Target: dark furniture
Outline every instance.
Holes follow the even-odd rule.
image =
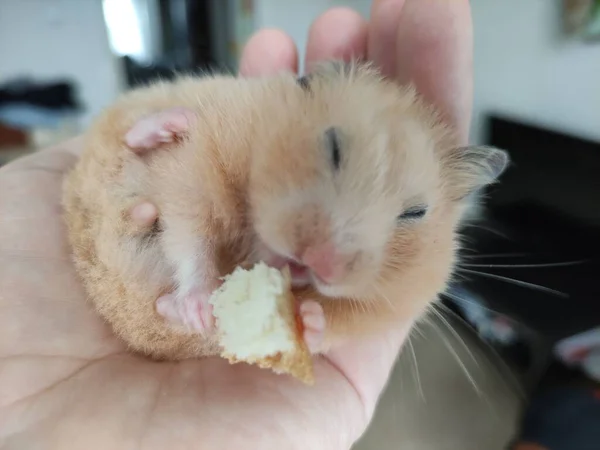
[[[458,281],[463,289],[477,294],[487,307],[514,320],[544,341],[548,350],[558,340],[598,326],[600,322],[600,144],[573,136],[498,115],[491,115],[488,122],[486,143],[508,150],[513,162],[498,184],[490,188],[486,194],[487,210],[481,219],[463,229],[465,247],[461,252],[463,263],[487,265],[468,268],[493,275],[463,273]],[[556,266],[550,264],[576,262],[570,265]],[[519,281],[509,282],[508,277]],[[530,360],[539,355],[529,355]]]
[[[157,0],[160,29],[155,30],[156,38],[160,42],[162,50],[161,54],[148,64],[140,64],[132,58],[127,56],[122,58],[128,86],[133,87],[142,84],[146,84],[156,79],[171,79],[175,73],[199,73],[223,68],[215,49],[220,43],[215,42],[215,27],[221,28],[230,26],[227,22],[217,23],[213,20],[216,13],[214,8],[219,8],[219,14],[224,15],[228,14],[227,2],[219,2],[207,0]],[[220,35],[226,35],[228,30],[220,30]]]

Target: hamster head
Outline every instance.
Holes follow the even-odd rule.
[[[432,109],[422,103],[413,89],[385,80],[369,65],[330,62],[322,65],[309,76],[297,79],[284,78],[285,93],[266,102],[270,116],[256,125],[261,139],[254,151],[250,179],[250,207],[256,234],[256,258],[276,266],[289,265],[296,285],[311,285],[326,297],[375,298],[383,286],[396,287],[422,281],[430,284],[435,292],[443,290],[453,268],[456,245],[455,231],[469,194],[494,180],[503,170],[507,162],[507,155],[498,149],[475,147],[458,148],[451,131],[440,122]]]

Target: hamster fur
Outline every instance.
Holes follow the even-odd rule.
[[[383,78],[370,64],[326,62],[301,80],[288,72],[265,78],[243,78],[221,75],[199,78],[183,76],[172,82],[160,82],[128,92],[99,117],[87,134],[83,156],[64,184],[64,212],[76,266],[95,308],[132,350],[157,358],[176,359],[213,355],[219,350],[213,336],[167,323],[156,308],[156,299],[182,287],[191,256],[213,268],[201,273],[209,285],[241,263],[263,261],[278,267],[290,263],[296,270],[296,296],[320,303],[325,317],[324,339],[319,352],[344,341],[345,337],[371,333],[401,322],[412,324],[445,287],[453,271],[458,243],[456,233],[470,193],[494,181],[508,163],[506,153],[489,147],[459,147],[453,133],[411,87],[400,86]],[[189,127],[174,140],[142,154],[132,151],[124,141],[128,132],[147,116],[178,107],[192,112]],[[158,209],[158,220],[146,225],[131,220],[130,208],[142,202],[149,202]]]

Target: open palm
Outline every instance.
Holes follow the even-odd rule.
[[[307,387],[293,379],[241,364],[232,366],[218,358],[160,364],[128,353],[89,305],[69,258],[69,250],[61,217],[60,197],[63,175],[75,164],[81,147],[78,139],[17,161],[0,170],[0,449],[56,448],[61,449],[217,449],[295,449],[348,449],[366,428],[407,329],[403,325],[389,334],[375,337],[371,341],[351,342],[336,352],[316,360],[317,386]],[[436,23],[446,23],[447,16],[468,16],[468,2],[455,2],[435,15],[425,16],[421,10],[440,0],[410,1],[399,15],[403,1],[374,2],[374,8],[384,3],[395,5],[397,21],[381,22],[376,28],[375,13],[370,27],[349,10],[333,10],[317,20],[311,30],[306,57],[316,59],[334,56],[368,56],[384,67],[391,67],[388,59],[377,61],[376,53],[387,37],[412,15],[420,14]],[[248,44],[242,63],[243,75],[255,75],[281,69],[294,70],[296,50],[288,37],[277,31],[263,31]],[[441,51],[450,39],[468,48],[468,38],[450,29],[438,49],[426,40],[431,52]],[[443,107],[451,121],[462,106],[456,95]],[[465,68],[449,63],[445,78]],[[437,88],[428,81],[423,90],[435,97]],[[469,82],[462,88],[468,101]],[[436,83],[449,84],[446,78]]]

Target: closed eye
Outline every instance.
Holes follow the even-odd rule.
[[[327,149],[329,153],[329,158],[334,171],[338,171],[340,168],[342,156],[341,153],[341,145],[340,141],[339,132],[335,127],[330,127],[332,128],[327,129],[325,133]]]
[[[427,207],[422,205],[407,209],[403,213],[398,216],[397,220],[400,222],[418,220],[423,218],[427,212]]]

